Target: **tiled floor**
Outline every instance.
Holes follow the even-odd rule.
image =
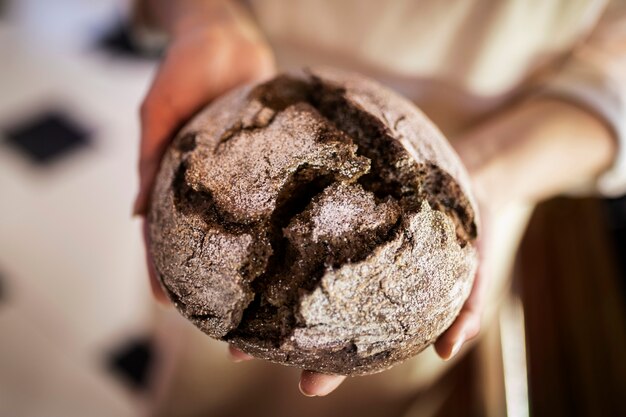
[[[44,1],[18,0],[8,5],[7,15],[0,22],[0,200],[0,335],[0,416],[129,416],[146,412],[141,398],[110,365],[113,354],[124,349],[124,343],[150,335],[153,309],[145,275],[138,224],[131,217],[131,204],[136,185],[135,166],[138,133],[137,108],[155,63],[147,60],[115,55],[96,46],[104,28],[112,25],[119,2],[83,0]]]

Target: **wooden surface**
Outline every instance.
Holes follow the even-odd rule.
[[[606,213],[599,200],[589,199],[582,200],[558,199],[540,205],[533,216],[520,250],[518,274],[518,284],[522,295],[525,315],[531,416],[615,416],[626,415],[626,315],[623,284],[616,260],[623,255],[624,248],[616,248],[611,241],[608,233]]]

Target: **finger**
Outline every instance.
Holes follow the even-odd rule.
[[[323,374],[311,371],[303,371],[300,378],[299,387],[302,394],[309,397],[316,396],[323,396],[327,395],[333,391],[345,380],[346,376]]]
[[[148,223],[145,218],[142,222],[142,229],[145,246],[145,254],[150,283],[153,294],[156,300],[163,305],[169,305],[170,303],[169,299],[158,279],[156,269],[154,265],[150,248],[150,241],[148,229]]]
[[[231,345],[228,345],[228,354],[231,361],[235,362],[239,362],[246,361],[254,359],[254,357],[250,355],[249,355],[242,351]]]

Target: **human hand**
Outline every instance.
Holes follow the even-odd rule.
[[[435,342],[435,350],[442,359],[447,360],[457,355],[463,345],[478,335],[490,280],[490,270],[492,249],[490,235],[497,217],[509,204],[534,203],[562,192],[581,182],[594,178],[605,169],[615,152],[615,142],[606,126],[597,117],[572,103],[551,99],[542,99],[528,102],[512,108],[453,140],[453,145],[467,169],[478,207],[481,226],[477,243],[479,265],[471,292],[455,321]],[[324,396],[339,386],[346,377],[315,374],[304,372],[299,388],[306,394],[323,387]],[[231,348],[231,353],[238,361],[251,358],[246,354]]]
[[[480,233],[476,242],[478,254],[478,267],[470,294],[452,325],[436,340],[434,347],[437,354],[444,360],[449,360],[456,356],[464,344],[477,336],[480,332],[482,312],[484,307],[485,293],[490,276],[485,259],[488,252],[487,245],[489,241],[488,233],[494,213],[488,209],[489,205],[487,200],[480,198],[481,194],[477,194],[479,211],[481,222]]]
[[[469,173],[479,210],[481,225],[478,242],[479,266],[472,290],[459,315],[451,327],[435,342],[435,349],[441,358],[449,359],[458,353],[464,343],[473,338],[479,333],[487,288],[490,280],[489,266],[493,264],[491,254],[496,252],[491,246],[490,233],[495,230],[492,226],[504,208],[512,204],[535,204],[543,200],[578,187],[593,180],[605,169],[615,153],[615,141],[610,131],[596,115],[573,103],[554,98],[544,97],[523,102],[504,111],[451,141]]]
[[[228,28],[206,30],[201,27],[182,34],[174,40],[161,65],[141,109],[141,123],[142,129],[140,171],[141,184],[135,207],[136,212],[143,215],[147,210],[150,192],[162,155],[178,127],[188,119],[201,107],[225,91],[241,83],[270,76],[274,70],[271,54],[264,44],[253,42]],[[303,371],[299,385],[303,395],[322,396],[332,392],[346,377]],[[151,255],[147,252],[147,261],[152,289],[156,299],[164,304],[169,301],[158,280]],[[228,347],[231,357],[236,361],[249,360],[253,358],[233,347]],[[144,219],[144,238],[149,251],[147,224]]]

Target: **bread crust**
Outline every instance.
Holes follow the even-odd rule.
[[[355,74],[322,68],[282,75],[262,84],[240,87],[210,104],[179,132],[164,156],[153,193],[148,219],[153,257],[160,281],[178,310],[209,336],[228,342],[253,356],[284,364],[326,373],[355,375],[379,372],[422,351],[454,321],[470,291],[477,264],[475,244],[478,221],[466,171],[445,138],[413,104],[371,80]]]

